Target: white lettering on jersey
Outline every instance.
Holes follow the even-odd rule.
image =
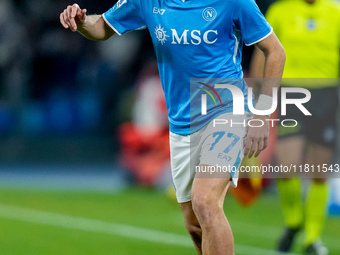
[[[192,37],[191,42],[192,44],[197,45],[201,44],[201,40],[200,36],[201,34],[199,30],[193,30],[191,33],[191,39]],[[197,41],[192,41],[195,40]]]
[[[181,44],[182,38],[183,38],[184,43],[182,44],[189,44],[187,40],[187,32],[190,30],[184,30],[184,31],[181,36],[182,37],[179,37],[176,30],[175,29],[171,29],[172,33],[172,44],[177,44]],[[177,43],[175,41],[175,37],[177,41]]]
[[[163,15],[164,14],[166,10],[164,9],[159,9],[156,7],[153,8],[153,13]]]
[[[171,29],[172,33],[172,44],[181,44],[188,45],[190,44],[188,40],[188,34],[189,30],[184,30],[182,34],[179,36],[176,29]],[[214,44],[217,40],[217,35],[212,41],[212,36],[208,34],[213,34],[218,35],[218,34],[217,30],[209,30],[203,33],[203,41],[207,44]],[[192,30],[190,34],[191,39],[190,40],[191,44],[196,45],[197,45],[201,44],[202,40],[201,35],[201,31],[199,30]]]
[[[216,36],[215,40],[211,41],[208,40],[208,34],[211,33],[215,33],[216,35],[218,34],[217,30],[209,30],[205,32],[203,36],[204,43],[205,42],[208,44],[212,44],[216,42],[217,38]]]

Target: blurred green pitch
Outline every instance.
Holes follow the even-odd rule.
[[[133,188],[126,189],[116,193],[61,191],[46,191],[27,189],[0,189],[0,255],[53,255],[68,254],[76,255],[99,254],[139,255],[168,254],[196,254],[184,227],[182,214],[176,202],[172,201],[163,194],[149,189]],[[282,230],[282,217],[277,197],[273,195],[263,195],[251,208],[243,208],[230,196],[226,197],[225,210],[233,230],[235,238],[237,255],[272,254],[278,237]],[[340,254],[340,246],[337,240],[340,240],[340,219],[327,219],[324,235],[324,243],[330,248],[330,254]],[[302,250],[299,245],[303,236],[301,236],[293,252],[297,254]],[[111,228],[115,230],[110,233]]]

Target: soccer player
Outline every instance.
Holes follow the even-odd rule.
[[[307,88],[311,93],[311,100],[304,105],[313,116],[305,116],[297,107],[287,108],[287,115],[281,117],[287,119],[295,119],[299,124],[294,128],[278,127],[277,159],[279,164],[288,166],[293,165],[298,166],[306,163],[309,168],[321,166],[325,164],[328,169],[334,151],[336,138],[336,113],[338,106],[338,79],[330,79],[339,77],[340,63],[339,53],[340,45],[340,9],[338,3],[326,0],[289,0],[275,2],[268,10],[266,17],[283,45],[287,55],[287,60],[284,71],[282,85],[286,86]],[[322,255],[329,254],[327,250],[319,241],[324,223],[327,201],[327,189],[326,176],[310,176],[311,181],[305,205],[301,196],[301,178],[292,178],[290,177],[277,180],[286,227],[278,245],[278,251],[283,252],[290,251],[297,233],[301,230],[305,230],[305,254],[312,254]],[[258,68],[261,64],[261,52],[256,52],[254,59],[254,67]],[[293,95],[288,98],[297,98],[301,95]],[[295,79],[297,78],[310,78],[308,79]],[[254,76],[258,76],[255,71]]]
[[[191,109],[190,78],[201,78],[203,82],[194,82],[196,86],[201,84],[206,87],[194,91],[212,88],[216,84],[211,84],[212,78],[232,78],[239,79],[233,84],[247,96],[247,86],[242,80],[241,55],[243,42],[248,45],[256,44],[264,53],[266,57],[264,76],[271,79],[263,85],[257,109],[267,105],[271,106],[272,88],[279,86],[285,59],[285,54],[282,46],[253,0],[208,1],[198,0],[166,0],[162,1],[144,0],[119,0],[113,7],[102,15],[86,15],[86,9],[82,9],[76,4],[67,7],[60,15],[60,20],[63,26],[79,33],[92,40],[105,40],[115,34],[121,35],[132,30],[148,28],[154,45],[162,84],[165,95],[170,126],[171,167],[177,199],[184,213],[185,225],[194,242],[198,254],[211,255],[229,255],[234,253],[234,242],[232,232],[223,210],[223,203],[228,187],[237,183],[237,172],[231,171],[224,174],[223,178],[196,178],[194,166],[205,167],[209,166],[214,169],[215,163],[238,167],[244,154],[257,155],[268,145],[269,125],[265,120],[268,116],[261,115],[252,117],[266,122],[262,127],[240,127],[234,128],[219,127],[218,133],[212,126],[213,119],[218,117],[231,120],[233,98],[227,89],[220,90],[221,105],[218,104],[205,115],[198,113],[195,108]],[[238,116],[238,121],[246,117]],[[245,109],[250,112],[246,105]]]

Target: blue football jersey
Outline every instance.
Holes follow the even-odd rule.
[[[119,0],[112,8],[103,14],[105,21],[117,34],[121,35],[132,30],[148,28],[153,42],[169,115],[170,131],[182,135],[186,135],[196,131],[220,114],[232,111],[232,94],[226,89],[218,91],[221,104],[214,104],[211,99],[208,103],[209,114],[202,116],[200,106],[190,107],[192,97],[199,97],[204,90],[198,86],[214,86],[209,78],[239,78],[238,82],[231,83],[240,88],[247,97],[247,85],[241,79],[243,75],[241,64],[243,42],[247,45],[252,45],[264,39],[271,33],[272,29],[261,13],[256,4],[253,0],[125,0]],[[204,82],[192,82],[201,77]]]

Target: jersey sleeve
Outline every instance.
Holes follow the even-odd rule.
[[[270,35],[272,31],[272,28],[266,20],[261,12],[258,7],[254,0],[235,0],[235,6],[233,20],[235,27],[241,31],[241,35],[244,42],[247,46],[254,44],[264,39]]]
[[[134,30],[142,29],[146,28],[146,24],[143,16],[141,7],[140,0],[119,0],[114,6],[102,15],[105,21],[117,34],[121,35],[129,31]]]

